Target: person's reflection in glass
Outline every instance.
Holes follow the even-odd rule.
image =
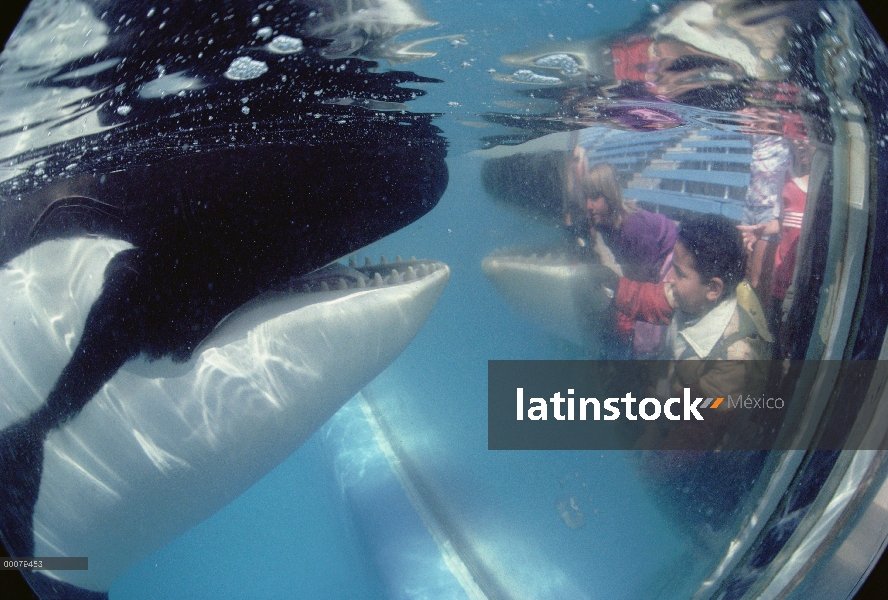
[[[756,395],[766,384],[768,363],[773,351],[773,339],[763,320],[755,317],[762,309],[744,278],[746,257],[741,235],[732,221],[723,216],[707,214],[685,220],[679,229],[672,266],[666,282],[657,284],[619,279],[615,301],[617,309],[634,318],[670,323],[666,347],[671,366],[658,382],[655,367],[649,382],[652,397],[680,397],[686,387],[694,397],[726,397],[740,389]],[[767,453],[757,451],[713,452],[734,435],[744,435],[742,411],[726,403],[707,414],[706,423],[690,422],[649,423],[635,445],[639,450],[637,467],[646,484],[651,486],[664,509],[682,523],[692,524],[698,534],[723,530],[761,468]]]
[[[771,328],[782,342],[780,346],[784,348],[792,332],[783,328],[783,305],[792,282],[807,198],[813,148],[800,115],[792,113],[784,113],[782,117],[783,136],[790,150],[790,166],[786,174],[778,206],[779,218],[755,226],[740,226],[747,249],[752,249],[767,239],[777,239],[773,254],[765,263],[765,268],[771,275],[766,286],[759,290],[768,315]]]
[[[737,92],[745,79],[744,71],[739,65],[723,58],[701,51],[688,44],[666,37],[657,39],[645,38],[633,38],[612,43],[613,71],[594,75],[593,79],[602,82],[601,88],[578,88],[567,94],[565,101],[568,113],[573,113],[581,121],[607,120],[623,128],[639,131],[652,131],[669,129],[685,124],[685,119],[669,103],[735,109],[742,95]]]
[[[752,152],[752,161],[750,165],[750,181],[747,191],[743,219],[740,229],[743,234],[749,255],[748,278],[753,289],[769,288],[769,281],[762,281],[763,276],[767,278],[771,271],[766,266],[772,245],[776,244],[779,227],[781,196],[791,161],[789,143],[783,136],[783,118],[780,111],[759,107],[750,107],[737,112],[750,120],[744,129],[751,134]]]
[[[626,277],[635,281],[655,283],[662,281],[671,267],[673,247],[677,236],[676,224],[665,216],[644,210],[623,198],[620,181],[613,166],[607,163],[589,164],[584,150],[578,146],[574,154],[574,162],[568,170],[568,191],[565,218],[568,227],[575,228],[581,238],[600,236],[613,255]],[[665,330],[660,326],[642,322],[637,323],[626,315],[618,312],[616,328],[618,339],[632,350],[634,357],[656,355],[660,351]]]

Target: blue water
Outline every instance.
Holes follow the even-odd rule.
[[[509,72],[498,57],[537,42],[595,37],[628,26],[650,11],[649,3],[635,0],[452,2],[435,1],[423,5],[439,26],[413,33],[404,40],[463,33],[468,45],[433,44],[438,56],[402,67],[444,82],[422,85],[430,93],[412,104],[413,110],[443,112],[437,122],[450,142],[450,185],[438,207],[422,220],[369,248],[367,255],[412,255],[442,260],[451,267],[451,280],[431,318],[408,350],[366,390],[403,450],[411,459],[411,476],[422,485],[430,514],[469,549],[468,560],[511,592],[521,590],[527,598],[622,598],[687,596],[711,565],[704,552],[668,523],[643,490],[624,454],[616,452],[492,452],[487,450],[487,360],[581,358],[582,350],[545,335],[510,311],[483,276],[479,262],[498,246],[554,240],[556,233],[492,202],[482,191],[479,178],[480,159],[468,153],[480,147],[479,138],[499,131],[481,120],[479,113],[511,110],[497,103],[526,101],[507,84],[494,82],[488,69]],[[383,553],[387,535],[420,522],[391,472],[380,467],[378,484],[397,509],[380,527],[367,503],[373,494],[345,494],[336,473],[337,442],[324,428],[285,462],[218,514],[135,566],[112,586],[111,599],[294,598],[374,598],[410,597],[397,583],[411,579],[403,564]],[[434,552],[436,544],[420,540],[415,548]]]

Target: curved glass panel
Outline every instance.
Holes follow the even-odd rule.
[[[842,2],[732,0],[463,3],[399,0],[261,0],[240,3],[42,0],[31,3],[0,57],[0,536],[12,559],[88,558],[21,570],[28,587],[40,598],[663,598],[844,597],[854,592],[885,542],[885,384],[886,204],[884,200],[886,48],[857,5]],[[545,420],[557,427],[551,441],[495,437],[498,364],[522,376],[575,363],[606,369],[592,385],[674,399],[685,415],[714,410],[704,429],[643,416],[577,442],[558,423],[576,420],[573,388],[550,400],[525,397],[512,374],[508,411],[527,423]]]

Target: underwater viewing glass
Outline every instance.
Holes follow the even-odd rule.
[[[859,590],[888,541],[888,196],[888,50],[857,3],[837,0],[640,0],[465,2],[435,0],[32,0],[0,53],[0,536],[5,588],[32,598],[643,599],[850,598]]]

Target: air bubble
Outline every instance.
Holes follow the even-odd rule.
[[[262,61],[257,61],[247,57],[238,57],[232,61],[228,69],[223,75],[232,80],[247,80],[254,79],[259,77],[268,71],[268,67],[266,63]]]
[[[303,50],[303,43],[301,39],[292,37],[285,35],[279,35],[270,42],[267,47],[269,51],[279,54],[290,54],[297,53]]]
[[[515,81],[523,83],[544,84],[552,85],[553,84],[560,84],[561,80],[556,77],[543,76],[526,69],[522,69],[513,73],[512,77]]]
[[[541,57],[534,61],[534,64],[541,67],[558,68],[563,72],[570,75],[575,74],[579,71],[579,64],[571,55],[561,53]]]

